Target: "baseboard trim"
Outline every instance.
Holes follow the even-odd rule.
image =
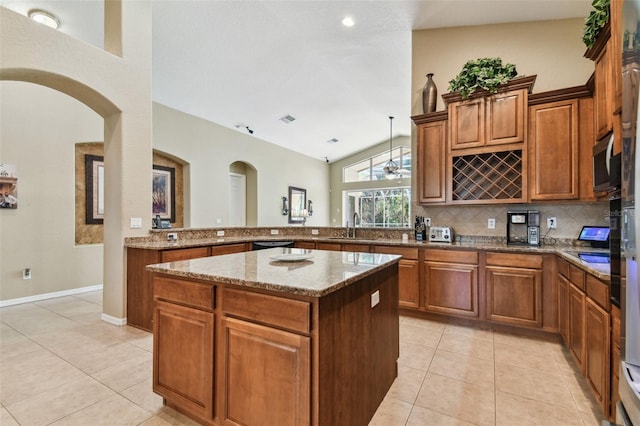
[[[101,315],[101,319],[106,322],[117,326],[123,326],[127,324],[127,318],[119,318],[103,313]]]
[[[103,289],[103,284],[98,285],[90,286],[55,292],[42,294],[19,298],[0,301],[0,307],[6,307],[21,304],[35,302],[58,297],[74,295]]]

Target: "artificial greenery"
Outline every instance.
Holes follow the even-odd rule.
[[[593,46],[601,28],[606,24],[609,18],[609,12],[610,0],[593,0],[592,5],[593,9],[585,20],[582,39],[587,48],[591,48]]]
[[[456,92],[460,92],[461,98],[466,99],[477,90],[482,89],[489,91],[491,93],[496,93],[499,87],[505,84],[518,74],[514,64],[509,64],[503,65],[501,58],[480,58],[478,59],[469,61],[465,64],[460,72],[453,80],[449,81],[449,91]]]

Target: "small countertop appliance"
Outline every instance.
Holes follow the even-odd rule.
[[[507,244],[520,245],[541,245],[540,228],[540,215],[539,211],[530,210],[526,211],[507,211]]]
[[[431,226],[429,230],[429,242],[442,242],[449,243],[453,242],[454,238],[454,233],[452,228],[443,226]]]

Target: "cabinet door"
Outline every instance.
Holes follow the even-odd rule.
[[[586,335],[585,368],[587,381],[595,397],[604,413],[608,413],[609,395],[610,359],[610,332],[609,328],[610,320],[610,315],[593,301],[589,298],[586,299],[585,323]]]
[[[153,333],[154,337],[153,382],[153,391],[175,402],[194,415],[203,419],[212,419],[214,415],[213,371],[214,349],[214,314],[183,306],[156,300],[154,315]]]
[[[572,283],[570,283],[569,290],[569,348],[580,369],[584,374],[585,368],[584,362],[585,342],[585,296],[584,292],[577,287]]]
[[[567,279],[560,274],[557,275],[558,293],[558,324],[559,332],[566,346],[569,346],[569,283]]]
[[[420,300],[419,295],[419,262],[416,260],[401,259],[399,262],[399,274],[398,278],[399,282],[399,306],[411,308],[419,308],[419,304]]]
[[[485,100],[483,97],[478,99],[450,103],[449,108],[449,114],[450,141],[452,150],[484,146],[485,142]]]
[[[247,244],[243,243],[237,244],[231,244],[216,246],[211,246],[211,255],[215,256],[218,255],[230,254],[235,253],[239,253],[247,251]]]
[[[605,47],[595,63],[595,90],[594,92],[595,106],[596,139],[600,139],[613,129],[611,97],[610,95],[611,87],[611,73],[610,54],[607,47]]]
[[[478,318],[479,314],[477,265],[472,265],[436,262],[428,261],[424,263],[425,267],[425,306],[427,311]]]
[[[492,145],[523,142],[525,134],[526,100],[526,90],[519,90],[496,94],[486,99],[486,145]]]
[[[447,120],[422,124],[417,127],[417,189],[418,203],[442,203],[446,201],[445,180],[446,146]]]
[[[533,106],[529,110],[529,195],[531,200],[570,200],[579,198],[579,162],[578,103],[577,99]]]
[[[182,260],[186,260],[209,256],[209,247],[192,247],[194,248],[189,248],[169,250],[162,251],[161,256],[161,262],[173,262]]]
[[[537,328],[542,326],[542,271],[533,269],[486,266],[487,303],[487,313],[489,320],[503,323]]]
[[[221,355],[223,360],[225,388],[223,422],[227,425],[257,426],[262,425],[300,426],[309,425],[311,420],[310,400],[311,396],[310,367],[310,338],[268,327],[232,318],[222,318],[222,325],[224,334]]]

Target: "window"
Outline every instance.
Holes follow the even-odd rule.
[[[381,180],[385,179],[385,173],[383,169],[384,165],[389,161],[389,150],[385,152],[348,166],[343,168],[343,182],[356,182]],[[411,147],[407,146],[401,146],[392,149],[392,158],[401,168],[411,173]]]
[[[367,190],[345,191],[345,208],[344,210],[347,214],[347,218],[352,218],[354,212],[358,213],[359,219],[358,225],[364,227],[383,227],[387,228],[400,227],[411,227],[410,219],[411,189],[408,187],[390,188]],[[351,219],[347,219],[351,223]]]

